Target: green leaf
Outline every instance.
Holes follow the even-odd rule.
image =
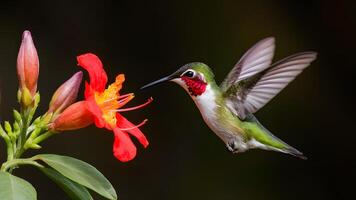
[[[70,157],[51,154],[41,154],[34,157],[41,160],[60,173],[66,177],[77,183],[86,187],[96,192],[104,197],[108,199],[115,200],[117,199],[116,191],[108,180],[104,176],[101,172],[100,172],[94,167],[80,160]]]
[[[3,200],[37,200],[37,194],[35,188],[28,182],[21,178],[12,175],[6,172],[0,172],[0,199]]]
[[[41,168],[37,168],[40,170],[46,175],[53,181],[73,200],[93,200],[93,198],[85,187],[77,183],[72,181],[64,176],[58,172],[50,168],[43,167]]]

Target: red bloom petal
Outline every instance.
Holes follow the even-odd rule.
[[[102,62],[100,60],[96,55],[89,53],[85,54],[84,54],[77,57],[78,65],[82,67],[88,71],[90,79],[90,85],[92,89],[99,92],[103,92],[105,88],[107,81],[107,75],[103,68]]]
[[[93,96],[95,95],[95,91],[93,90],[88,82],[85,82],[85,88],[84,95],[85,99],[90,98],[88,97]]]
[[[142,145],[146,148],[147,147],[149,143],[144,134],[138,128],[134,128],[135,126],[135,125],[128,121],[128,120],[118,113],[116,115],[117,122],[117,126],[120,128],[133,128],[129,130],[126,131],[128,132],[137,138]]]
[[[122,131],[117,128],[114,129],[115,138],[113,148],[113,152],[115,157],[119,160],[123,162],[126,162],[132,160],[136,155],[136,151],[137,151],[135,146],[131,140],[128,134]]]
[[[95,125],[99,128],[101,128],[106,127],[106,122],[103,118],[102,116],[102,112],[100,108],[97,104],[94,96],[91,96],[86,99],[86,101],[88,106],[87,107],[89,111],[93,114],[94,118]],[[110,130],[112,129],[110,128],[109,128]]]

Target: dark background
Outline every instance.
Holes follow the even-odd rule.
[[[129,105],[139,104],[151,96],[156,100],[147,108],[123,114],[135,124],[148,117],[149,121],[142,129],[151,142],[149,148],[144,149],[139,145],[136,159],[128,163],[120,163],[112,155],[113,135],[109,131],[92,126],[84,129],[60,134],[43,143],[43,150],[33,151],[26,156],[41,152],[69,155],[91,163],[107,176],[117,190],[119,199],[295,199],[345,199],[354,194],[356,159],[354,104],[355,67],[356,5],[353,1],[195,1],[87,1],[2,1],[0,5],[0,71],[2,86],[1,118],[11,121],[11,109],[16,106],[17,79],[16,74],[16,59],[22,32],[27,29],[31,31],[40,57],[40,70],[39,89],[43,100],[38,113],[44,113],[52,94],[59,85],[79,69],[76,65],[76,55],[87,52],[92,52],[100,56],[106,68],[111,82],[118,73],[125,73],[127,79],[123,92],[136,92],[136,98]],[[214,70],[218,83],[222,80],[243,53],[257,41],[268,36],[275,36],[277,44],[275,61],[293,53],[312,49],[319,53],[318,59],[274,99],[256,114],[262,123],[276,135],[305,153],[309,159],[305,161],[279,153],[255,150],[235,156],[226,151],[224,144],[207,128],[190,98],[177,85],[167,84],[145,91],[137,90],[140,86],[170,73],[185,63],[199,61],[206,63]],[[27,179],[36,187],[40,200],[47,199],[56,200],[67,199],[64,193],[33,167],[22,167],[14,173]],[[4,143],[0,142],[0,151],[5,152]],[[0,159],[5,158],[2,152]]]

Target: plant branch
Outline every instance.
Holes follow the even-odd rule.
[[[43,166],[35,161],[37,159],[34,157],[30,158],[20,159],[13,159],[2,164],[0,171],[6,172],[7,171],[10,169],[12,169],[20,165],[32,165],[38,167],[43,167]]]

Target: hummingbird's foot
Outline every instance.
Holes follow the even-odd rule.
[[[237,146],[234,141],[230,141],[232,142],[228,142],[227,145],[226,145],[229,151],[235,154],[239,153],[239,150]]]

